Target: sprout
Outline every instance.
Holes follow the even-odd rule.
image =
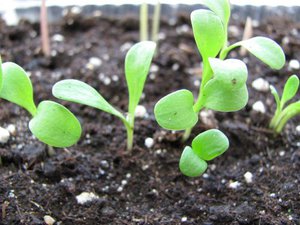
[[[33,91],[32,84],[27,74],[21,67],[14,63],[10,62],[2,63],[0,60],[1,70],[0,76],[1,74],[2,87],[0,93],[0,97],[6,100],[16,104],[26,109],[31,114],[32,118],[29,123],[29,128],[34,135],[41,141],[53,147],[69,147],[77,142],[81,135],[81,128],[80,124],[74,115],[67,109],[63,106],[52,101],[42,101],[36,108],[33,98]]]
[[[256,37],[241,41],[228,46],[228,37],[227,32],[230,15],[230,5],[228,0],[203,0],[204,4],[210,9],[208,10],[204,9],[196,10],[191,13],[191,21],[195,40],[203,61],[202,80],[198,96],[195,102],[192,92],[184,89],[176,91],[164,97],[157,102],[154,109],[154,114],[159,125],[164,128],[170,130],[185,130],[182,141],[186,141],[189,137],[192,129],[196,124],[198,120],[198,115],[201,110],[205,108],[221,112],[231,112],[240,110],[248,103],[248,92],[246,84],[248,73],[245,63],[237,59],[225,59],[230,51],[238,47],[243,47],[267,65],[274,69],[281,69],[285,63],[285,56],[280,46],[270,39],[263,37]],[[190,152],[189,156],[191,156],[193,151],[188,147],[184,152]],[[201,158],[196,158],[194,162],[202,160]],[[205,163],[201,163],[203,170]],[[196,172],[200,174],[200,167]],[[213,142],[218,142],[212,139]]]
[[[123,123],[127,131],[127,149],[131,151],[133,144],[134,122],[134,115],[136,108],[140,100],[153,56],[155,51],[156,43],[149,41],[144,41],[136,44],[128,51],[125,60],[125,73],[129,95],[128,113],[126,117],[105,100],[94,88],[87,84],[78,80],[70,79],[60,81],[55,84],[52,90],[54,96],[61,99],[90,106],[111,114],[119,118]]]
[[[280,97],[274,86],[270,86],[270,88],[271,92],[275,99],[276,105],[276,110],[274,115],[269,125],[272,130],[276,133],[280,133],[281,132],[283,128],[290,119],[300,114],[300,101],[295,102],[290,104],[286,106],[286,103],[292,99],[296,94],[298,90],[299,86],[299,78],[295,75],[293,75],[289,77],[289,78],[286,82],[284,88],[281,98],[280,100]]]
[[[211,129],[204,132],[195,137],[192,142],[192,147],[186,146],[181,156],[179,166],[180,170],[184,175],[192,177],[199,176],[204,173],[207,168],[207,161],[209,161],[224,153],[229,147],[229,142],[226,136],[220,131],[216,129]]]

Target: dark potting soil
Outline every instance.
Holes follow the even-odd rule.
[[[55,154],[50,156],[47,147],[36,140],[28,130],[27,125],[30,118],[26,111],[15,105],[1,100],[0,109],[0,123],[3,128],[12,123],[16,126],[16,134],[11,137],[7,144],[0,144],[0,155],[2,159],[0,170],[0,224],[44,224],[43,216],[48,215],[55,219],[57,224],[206,224],[300,224],[300,218],[300,178],[300,134],[295,130],[300,121],[298,117],[289,122],[282,134],[275,137],[267,127],[275,108],[274,101],[271,93],[254,90],[251,86],[253,80],[262,77],[282,91],[285,80],[293,73],[299,73],[288,68],[288,63],[281,71],[273,71],[248,54],[242,58],[237,50],[229,56],[244,59],[249,68],[249,102],[243,110],[233,113],[208,112],[209,116],[208,121],[202,119],[193,130],[192,137],[209,128],[218,127],[230,138],[230,148],[225,154],[209,163],[209,168],[203,176],[196,178],[189,178],[182,175],[178,168],[178,161],[185,145],[190,145],[191,139],[184,144],[179,141],[183,132],[170,132],[158,127],[153,115],[153,108],[158,99],[173,91],[183,88],[198,92],[200,75],[200,57],[195,44],[188,15],[178,15],[177,21],[162,21],[159,48],[145,86],[144,95],[140,104],[146,107],[148,117],[136,120],[134,150],[128,154],[125,150],[126,136],[125,131],[120,121],[112,116],[92,108],[62,101],[81,120],[84,134],[78,144],[67,149],[55,149]],[[126,111],[128,99],[123,67],[125,54],[130,46],[139,39],[137,18],[125,18],[121,21],[103,17],[82,18],[78,15],[69,15],[61,23],[50,27],[52,40],[52,56],[48,58],[42,56],[40,46],[39,25],[21,21],[18,27],[7,27],[4,22],[0,22],[0,43],[2,60],[16,62],[30,72],[33,84],[36,103],[49,99],[56,100],[51,94],[51,86],[59,80],[67,78],[81,79],[100,91],[105,98],[119,109]],[[284,48],[288,62],[292,59],[300,60],[300,24],[280,18],[271,18],[255,25],[253,34],[271,37]],[[242,36],[243,22],[232,20],[229,31],[230,42],[240,40]],[[75,198],[83,192],[91,192],[98,196],[96,200],[80,205]],[[252,105],[257,101],[262,101],[266,107],[266,113],[259,113],[252,110]],[[101,67],[94,67],[87,63],[91,57],[99,57],[102,61]],[[154,138],[154,145],[148,149],[144,143],[147,137]],[[247,183],[244,177],[245,172],[253,173],[253,181]]]

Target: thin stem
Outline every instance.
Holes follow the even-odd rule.
[[[133,147],[133,143],[134,129],[130,127],[126,126],[127,136],[127,151],[130,152],[131,152]]]
[[[148,6],[145,2],[141,4],[140,9],[140,41],[144,41],[148,40]]]
[[[156,42],[157,44],[158,40],[158,36],[160,23],[160,12],[161,8],[160,1],[157,1],[157,4],[155,5],[153,17],[152,24],[152,38],[151,36],[152,41]]]
[[[182,137],[182,142],[184,142],[188,140],[190,136],[192,129],[193,128],[189,128],[187,129],[186,129]]]
[[[126,129],[127,135],[127,151],[130,152],[131,152],[132,148],[133,148],[133,144],[134,128],[134,114],[128,113],[126,120],[125,118],[121,119]]]
[[[3,165],[1,155],[0,158],[0,166],[2,166]]]
[[[50,48],[49,39],[48,22],[47,15],[46,0],[42,0],[41,10],[40,19],[41,32],[42,42],[42,50],[44,55],[46,56],[50,56]]]
[[[203,69],[201,87],[200,85],[199,91],[198,98],[196,102],[193,107],[193,109],[195,113],[199,113],[202,108],[203,110],[204,105],[203,104],[203,90],[205,85],[211,78],[213,74],[209,64],[208,60],[204,60],[203,63]],[[190,136],[191,132],[193,128],[189,128],[185,130],[185,132],[182,137],[182,142],[185,142]]]

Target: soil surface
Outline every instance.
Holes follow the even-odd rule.
[[[270,69],[252,56],[241,56],[238,50],[231,53],[230,57],[240,58],[247,62],[249,71],[249,102],[243,110],[233,113],[207,112],[208,118],[202,118],[193,131],[191,138],[183,145],[180,140],[183,132],[170,132],[158,127],[153,115],[153,107],[160,98],[173,91],[183,88],[198,92],[201,70],[199,69],[201,60],[194,41],[188,15],[178,15],[177,20],[162,20],[160,36],[159,48],[145,86],[144,94],[140,104],[147,108],[147,117],[136,119],[134,148],[130,154],[126,152],[126,133],[122,124],[117,118],[92,108],[62,101],[81,121],[84,133],[78,144],[67,149],[54,149],[54,153],[34,138],[28,129],[29,116],[26,111],[15,105],[2,100],[0,106],[0,123],[3,128],[11,124],[16,125],[16,132],[6,144],[0,144],[0,154],[2,161],[0,168],[0,225],[25,224],[45,224],[43,216],[51,216],[59,224],[206,224],[300,224],[300,149],[300,135],[296,128],[300,121],[298,117],[290,121],[281,135],[275,136],[267,128],[275,108],[273,97],[269,92],[258,91],[252,88],[252,81],[261,77],[277,87],[280,93],[287,77],[300,71],[289,68],[288,62],[293,59],[300,60],[300,24],[280,18],[270,18],[260,23],[255,23],[254,34],[271,37],[283,47],[287,58],[287,65],[278,72]],[[36,104],[42,100],[55,99],[51,94],[51,89],[55,82],[67,78],[81,79],[94,87],[112,104],[125,112],[127,108],[128,99],[123,67],[125,55],[130,46],[139,39],[137,18],[125,18],[117,20],[102,16],[86,18],[69,14],[58,24],[50,26],[52,51],[50,58],[41,55],[39,25],[21,21],[18,27],[7,27],[3,21],[0,22],[0,49],[3,62],[14,61],[29,71],[33,83]],[[230,141],[230,149],[220,157],[210,162],[209,167],[205,174],[197,178],[188,178],[181,174],[178,168],[179,159],[185,145],[190,145],[192,138],[201,132],[212,127],[217,127],[227,135]],[[244,23],[233,19],[230,24],[229,37],[231,42],[241,40]],[[96,200],[83,204],[78,204],[76,197],[84,192],[91,192],[96,196]],[[253,110],[252,105],[258,101],[263,101],[266,112],[260,113]],[[91,57],[101,58],[102,63],[99,67],[88,64]],[[153,138],[155,144],[149,148],[144,145],[147,137]],[[252,182],[246,182],[244,175],[248,172],[253,175]]]

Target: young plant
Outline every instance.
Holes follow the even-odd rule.
[[[185,89],[176,91],[160,99],[155,106],[154,113],[157,121],[160,126],[166,129],[173,130],[185,130],[183,137],[183,141],[188,139],[192,129],[198,121],[198,113],[205,108],[221,112],[233,112],[241,109],[247,104],[248,98],[248,92],[246,84],[248,73],[245,63],[237,59],[225,59],[230,51],[238,47],[243,47],[267,65],[274,69],[281,69],[285,63],[285,56],[280,46],[270,39],[263,37],[256,37],[241,41],[228,46],[228,37],[227,32],[230,15],[230,5],[228,0],[204,0],[203,2],[209,9],[196,10],[191,13],[191,19],[194,36],[198,49],[202,57],[203,68],[202,79],[198,96],[195,102],[192,92]],[[181,157],[181,161],[188,156],[184,153]],[[215,141],[212,137],[210,140]]]
[[[246,40],[238,42],[228,46],[227,29],[230,16],[230,5],[228,0],[203,0],[204,4],[211,10],[202,9],[193,11],[191,15],[191,19],[195,40],[203,61],[203,67],[202,80],[198,96],[195,103],[192,92],[185,90],[180,90],[170,94],[159,101],[156,105],[154,111],[157,121],[162,128],[173,130],[187,130],[183,138],[185,140],[189,137],[192,127],[197,123],[199,110],[206,108],[222,112],[230,112],[242,109],[246,104],[248,100],[248,94],[246,85],[247,75],[247,70],[246,66],[242,61],[235,59],[224,60],[230,51],[238,47],[242,46],[267,65],[274,69],[278,69],[282,68],[285,62],[285,56],[280,46],[270,39],[263,37],[256,37]],[[219,55],[219,59],[215,58]]]
[[[69,147],[77,142],[81,135],[81,128],[80,124],[74,115],[67,109],[63,106],[53,101],[42,101],[36,108],[33,98],[33,90],[31,81],[23,68],[12,62],[6,62],[2,64],[1,58],[0,61],[0,79],[2,86],[0,92],[0,98],[16,104],[26,109],[31,114],[32,118],[29,123],[29,128],[34,135],[41,141],[53,147]]]
[[[70,79],[59,81],[53,87],[52,91],[54,96],[60,99],[82,104],[90,106],[111,114],[119,118],[123,123],[127,132],[127,149],[130,151],[133,145],[134,123],[135,118],[134,117],[135,111],[140,99],[149,70],[152,59],[155,51],[156,45],[154,42],[148,41],[144,41],[138,43],[131,47],[126,56],[125,61],[125,74],[128,88],[129,96],[128,113],[126,117],[106,101],[94,88],[87,84],[78,80]]]
[[[204,173],[207,168],[207,161],[209,161],[224,153],[229,147],[229,142],[226,136],[220,131],[216,129],[210,129],[200,134],[193,139],[192,143],[192,147],[188,146],[185,147],[180,160],[179,165],[181,172],[187,176],[193,177],[198,176]]]
[[[280,133],[281,132],[283,128],[290,119],[300,114],[300,101],[295,102],[290,104],[286,106],[286,103],[292,99],[296,94],[299,88],[299,78],[295,75],[293,75],[289,77],[290,78],[286,81],[281,98],[280,97],[274,86],[270,86],[271,93],[272,93],[275,99],[276,105],[276,110],[274,115],[269,125],[272,130],[276,133]]]

